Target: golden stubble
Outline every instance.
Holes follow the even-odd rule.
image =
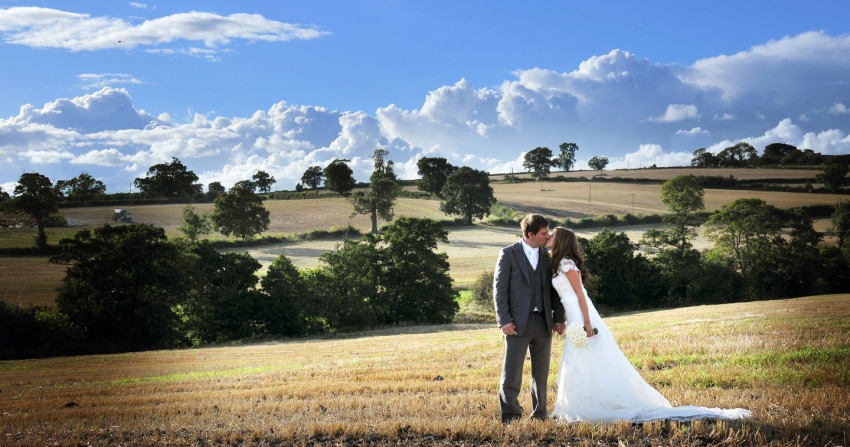
[[[0,362],[0,438],[2,445],[238,445],[242,444],[367,445],[411,444],[428,445],[544,445],[548,444],[593,445],[618,442],[681,445],[729,444],[822,445],[847,441],[850,370],[849,295],[834,295],[787,300],[706,306],[614,316],[606,320],[632,364],[675,405],[748,408],[755,414],[751,420],[728,422],[702,421],[686,424],[656,422],[634,426],[625,422],[602,425],[522,421],[504,428],[499,421],[497,389],[504,347],[498,331],[490,325],[455,325],[399,328],[367,332],[331,339],[283,341],[171,351]],[[554,340],[550,389],[550,410],[556,395],[556,377],[564,338]],[[530,408],[529,393],[522,393],[521,404]]]

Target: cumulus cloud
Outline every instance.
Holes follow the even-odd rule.
[[[226,16],[205,12],[180,13],[135,23],[118,18],[103,16],[98,17],[48,8],[27,6],[0,9],[0,37],[5,43],[40,48],[57,48],[72,51],[95,51],[120,48],[149,47],[161,47],[150,50],[156,52],[167,52],[208,57],[235,41],[251,41],[282,42],[296,40],[309,40],[329,35],[327,31],[269,19],[258,14],[237,13]],[[162,48],[163,45],[176,45],[183,41],[201,43],[201,47],[183,48],[179,46],[172,48]],[[137,2],[136,8],[144,7]]]
[[[698,108],[694,105],[682,104],[669,104],[664,114],[654,117],[649,118],[649,121],[664,123],[670,123],[699,118]]]
[[[128,91],[113,84],[136,85],[136,78],[129,74],[95,74],[79,77],[84,84],[105,86],[73,98],[59,98],[40,107],[24,104],[17,115],[0,121],[0,182],[13,182],[22,171],[37,170],[55,180],[71,178],[83,170],[103,180],[111,191],[122,190],[151,166],[178,157],[206,183],[218,181],[227,186],[263,170],[276,177],[278,189],[292,189],[309,166],[325,166],[334,159],[349,159],[357,181],[367,181],[372,169],[371,155],[377,147],[387,148],[401,178],[416,178],[416,160],[424,156],[447,158],[451,164],[486,170],[494,174],[522,171],[523,153],[542,145],[557,153],[559,144],[572,141],[579,146],[577,165],[584,165],[594,155],[608,156],[610,168],[689,165],[694,150],[703,147],[715,153],[744,140],[761,151],[768,144],[780,142],[829,154],[850,153],[850,126],[846,119],[850,97],[850,39],[819,33],[807,33],[770,42],[730,56],[715,56],[686,67],[657,64],[620,49],[589,58],[572,71],[560,72],[539,67],[516,71],[497,86],[479,87],[465,79],[431,90],[419,108],[406,109],[391,103],[374,111],[338,111],[310,105],[291,105],[282,99],[245,117],[195,113],[182,123],[159,111],[149,112],[136,108]],[[41,8],[12,8],[1,11],[0,32],[5,39],[18,38],[35,23],[57,23],[67,20],[88,24],[98,20],[120,29],[139,32],[162,24],[131,25],[112,19],[97,19]],[[221,24],[222,38],[205,39],[203,33],[189,34],[209,50],[229,39],[248,39],[249,32]],[[10,19],[9,9],[38,16],[19,23]],[[274,28],[266,19],[256,18],[258,30],[264,25]],[[186,25],[173,15],[175,28]]]

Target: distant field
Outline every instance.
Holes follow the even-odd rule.
[[[504,340],[492,325],[450,325],[398,328],[330,338],[270,341],[253,344],[192,349],[0,362],[0,442],[3,446],[162,445],[443,446],[573,445],[577,446],[658,445],[695,446],[840,446],[850,442],[850,330],[850,294],[684,308],[608,317],[607,322],[626,356],[643,377],[674,404],[751,409],[753,418],[743,421],[714,421],[593,424],[519,421],[505,428],[499,421],[497,392]],[[553,409],[563,337],[554,338],[548,409]],[[531,404],[526,390],[519,399],[526,410]],[[525,365],[524,386],[527,391],[529,365]]]
[[[495,197],[501,202],[522,212],[536,212],[561,220],[568,218],[577,219],[607,214],[657,214],[667,211],[660,199],[660,184],[651,185],[632,183],[598,182],[544,182],[542,191],[539,182],[505,183],[502,176],[492,176]],[[268,200],[263,203],[271,213],[271,223],[267,235],[292,235],[350,225],[364,233],[370,230],[370,219],[364,215],[351,216],[352,206],[343,198],[325,198],[313,200]],[[439,249],[449,255],[452,276],[457,287],[469,287],[481,271],[492,269],[498,249],[516,239],[519,230],[508,228],[494,228],[480,225],[472,228],[452,228],[449,236],[451,244],[441,244]],[[46,257],[11,258],[0,256],[0,270],[4,279],[0,292],[0,299],[26,306],[51,303],[65,266],[49,265]],[[813,178],[820,171],[791,169],[712,169],[679,168],[675,169],[639,169],[602,172],[607,177],[666,179],[683,174],[706,175],[752,179]],[[850,200],[850,196],[844,195],[709,189],[705,191],[706,210],[715,210],[737,198],[755,197],[781,208],[818,204],[834,204],[841,200]],[[287,254],[298,267],[312,267],[318,264],[318,255],[336,248],[341,240],[320,240],[250,248],[249,252],[266,266],[281,253]],[[178,229],[182,222],[182,205],[150,205],[146,206],[125,206],[133,215],[135,222],[152,224],[165,228],[168,237],[182,236]],[[439,200],[398,199],[395,209],[395,216],[425,217],[438,220],[448,218],[439,209]],[[112,207],[90,207],[86,208],[64,208],[59,211],[76,223],[86,225],[90,228],[111,222]],[[34,245],[35,230],[0,229],[0,248]],[[49,240],[53,243],[62,237],[72,237],[79,228],[49,229]],[[617,228],[627,233],[634,242],[638,240],[648,226]],[[590,170],[565,173],[555,172],[552,176],[590,177]],[[196,204],[195,213],[211,213],[213,204]],[[830,223],[822,218],[815,225],[820,232],[826,230]],[[598,229],[579,231],[581,236],[591,238]],[[221,234],[211,233],[209,239],[225,239]],[[699,239],[696,245],[706,247],[709,242]]]

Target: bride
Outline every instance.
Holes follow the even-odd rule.
[[[557,226],[547,243],[551,254],[553,273],[552,282],[566,310],[568,328],[558,376],[558,394],[552,417],[570,422],[583,421],[593,422],[621,420],[636,422],[664,419],[683,421],[698,419],[742,419],[750,416],[751,412],[744,409],[725,409],[690,406],[672,407],[668,400],[644,380],[619,348],[613,336],[592,304],[583,285],[587,272],[584,259],[576,236],[571,230]]]

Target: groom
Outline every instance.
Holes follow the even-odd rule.
[[[494,301],[498,324],[505,337],[505,354],[500,383],[500,402],[502,422],[507,423],[521,417],[523,412],[518,400],[522,382],[523,368],[527,350],[531,360],[531,380],[532,418],[547,419],[547,382],[551,357],[552,332],[565,333],[565,311],[556,294],[551,292],[551,276],[544,247],[549,237],[549,223],[542,215],[529,214],[521,222],[522,240],[500,250],[494,274]]]

